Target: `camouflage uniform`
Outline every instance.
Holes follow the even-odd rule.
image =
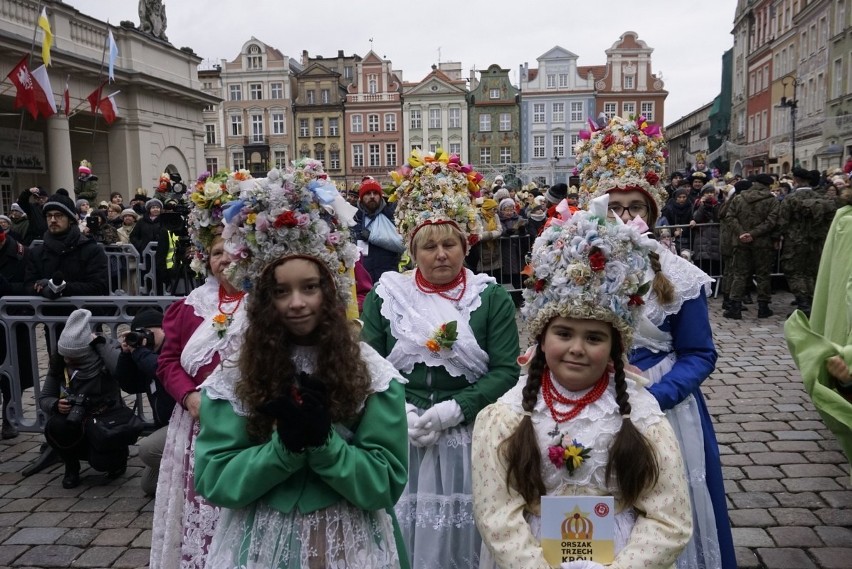
[[[731,287],[731,298],[735,301],[742,301],[749,280],[753,274],[756,281],[758,302],[768,303],[771,299],[771,285],[770,278],[774,257],[774,240],[779,214],[779,203],[766,185],[754,181],[752,187],[735,196],[727,209],[725,218],[730,229],[725,237],[733,240],[734,255],[733,266],[733,281]],[[739,236],[748,232],[754,240],[749,243],[744,243],[739,240]]]
[[[796,298],[800,308],[808,312],[825,237],[835,209],[835,203],[809,187],[805,186],[794,190],[782,201],[779,219],[779,229],[784,238],[781,260],[789,288]]]

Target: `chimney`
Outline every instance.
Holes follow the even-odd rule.
[[[307,66],[309,61],[309,54],[308,50],[303,50],[302,52],[301,63],[303,66]]]
[[[344,52],[344,50],[338,50],[338,58],[343,58],[345,57]]]

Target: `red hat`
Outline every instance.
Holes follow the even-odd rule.
[[[365,194],[371,191],[375,191],[382,195],[382,187],[376,180],[372,179],[368,179],[361,183],[358,192],[359,200],[363,199]]]

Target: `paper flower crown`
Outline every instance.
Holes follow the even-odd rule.
[[[249,291],[269,263],[283,257],[297,256],[314,258],[325,266],[334,280],[339,298],[345,305],[349,302],[353,281],[352,270],[358,257],[357,248],[350,241],[348,227],[353,224],[356,210],[343,199],[333,182],[327,180],[320,161],[302,158],[284,171],[275,169],[269,172],[266,178],[246,180],[240,183],[239,198],[228,203],[224,211],[226,250],[234,260],[224,273],[235,287]]]
[[[233,173],[223,169],[212,176],[209,172],[204,172],[198,176],[192,192],[189,197],[190,207],[188,218],[189,235],[194,245],[195,250],[190,266],[196,273],[205,274],[207,269],[207,261],[212,242],[217,235],[221,235],[224,221],[223,214],[225,205],[236,198],[239,193],[239,182],[251,178],[250,174],[246,171],[240,171]]]
[[[469,165],[463,165],[457,155],[448,155],[439,149],[435,154],[422,155],[419,150],[414,150],[409,157],[407,163],[396,171],[391,173],[395,188],[389,200],[396,203],[395,224],[405,243],[409,244],[416,230],[425,224],[431,223],[454,222],[466,236],[475,225],[476,215],[471,201],[472,195],[479,191],[483,177]]]
[[[608,197],[604,196],[593,203],[590,211],[578,211],[565,220],[555,219],[535,241],[530,257],[530,265],[525,268],[527,288],[523,291],[524,304],[521,309],[521,315],[532,338],[538,337],[550,320],[557,316],[582,319],[593,319],[609,322],[620,332],[625,349],[631,345],[635,319],[643,302],[642,297],[650,288],[645,278],[651,241],[641,233],[641,229],[628,224],[606,221]]]
[[[575,171],[580,178],[580,206],[585,208],[589,201],[615,189],[641,191],[649,197],[657,217],[665,204],[667,194],[661,182],[666,167],[667,151],[666,144],[659,127],[647,123],[644,117],[630,120],[614,116],[605,127],[599,128],[590,121],[590,131],[580,131],[580,139],[575,149],[577,165]]]

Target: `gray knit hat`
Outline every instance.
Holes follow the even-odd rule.
[[[42,208],[42,212],[46,215],[50,211],[55,210],[69,217],[69,219],[74,220],[78,219],[78,216],[75,203],[70,198],[65,190],[59,191],[58,189],[57,192],[51,196],[49,198]]]
[[[90,350],[90,344],[92,340],[92,329],[90,324],[90,320],[92,313],[86,309],[77,309],[71,313],[59,338],[57,345],[58,351],[61,355],[73,358],[77,358],[86,355]]]
[[[158,199],[154,198],[149,200],[145,203],[145,208],[146,212],[150,212],[150,209],[154,206],[159,206],[162,210],[163,206],[163,202]]]
[[[79,198],[81,199],[77,199],[75,204],[78,211],[80,207],[84,204],[88,206],[89,205],[90,205],[88,200],[87,199]]]
[[[120,217],[122,218],[128,215],[133,216],[137,221],[139,217],[139,214],[131,208],[127,208],[122,210],[119,216]]]

